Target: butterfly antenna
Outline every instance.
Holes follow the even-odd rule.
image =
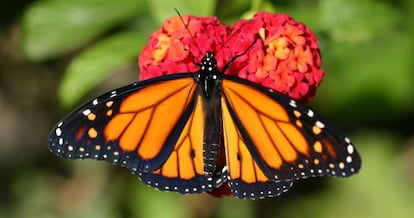
[[[257,41],[257,37],[248,47],[244,52],[236,55],[231,58],[226,64],[223,68],[222,70],[223,74],[230,66],[235,60],[241,56],[245,55],[251,48],[256,42]]]
[[[203,53],[196,43],[195,44],[195,39],[192,33],[189,29],[188,26],[189,24],[185,22],[181,14],[177,8],[174,8],[174,9],[179,17],[185,28],[189,34],[196,47],[200,53],[201,54]],[[201,64],[196,61],[194,56],[190,51],[190,57],[191,55],[194,64],[198,66],[201,66]],[[184,49],[186,49],[185,47]]]

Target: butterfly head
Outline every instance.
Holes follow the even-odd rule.
[[[218,85],[220,82],[220,71],[219,73],[217,66],[217,62],[214,53],[211,52],[207,52],[206,54],[199,65],[200,66],[200,70],[196,73],[196,80],[201,86],[204,96],[208,98],[212,95],[212,91],[213,87]]]
[[[213,74],[218,72],[217,66],[217,62],[214,53],[210,52],[207,52],[205,56],[203,58],[200,65],[201,68],[200,68],[202,72],[209,74]]]

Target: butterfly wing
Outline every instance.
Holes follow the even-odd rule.
[[[108,161],[114,164],[125,166],[147,184],[162,190],[169,190],[183,193],[202,192],[211,189],[216,181],[206,178],[203,171],[202,144],[204,118],[201,107],[200,97],[197,91],[197,84],[192,73],[165,76],[132,84],[107,93],[85,104],[64,118],[51,132],[49,138],[49,149],[57,155],[69,159],[80,159],[89,158]]]
[[[280,94],[248,81],[224,75],[222,83],[223,95],[222,105],[224,117],[231,116],[224,120],[224,126],[233,125],[238,135],[233,137],[240,141],[245,146],[237,146],[246,150],[233,148],[239,157],[244,153],[249,153],[255,164],[253,168],[258,176],[257,168],[264,174],[256,178],[269,179],[275,181],[288,181],[315,176],[329,175],[346,177],[355,173],[359,170],[361,162],[359,155],[349,140],[338,130],[326,123],[321,117],[311,110]],[[233,171],[245,172],[239,167],[245,162],[235,159],[229,163],[229,172],[231,177]],[[233,151],[229,151],[227,156],[230,160]],[[235,124],[227,124],[229,119]],[[232,146],[231,142],[224,143]],[[241,164],[233,164],[238,162]]]
[[[224,169],[223,173],[227,175],[229,187],[234,197],[245,199],[249,198],[252,199],[260,199],[266,197],[271,197],[278,196],[282,193],[287,191],[292,185],[292,181],[275,181],[268,178],[263,172],[259,166],[257,161],[250,152],[231,115],[228,107],[223,97],[222,100],[222,106],[223,134],[227,165]]]

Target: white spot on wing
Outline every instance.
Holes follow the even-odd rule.
[[[84,110],[82,113],[84,114],[82,115],[88,116],[91,112],[91,110],[89,109]]]
[[[55,130],[56,136],[61,136],[62,132],[60,128],[58,128]]]
[[[312,110],[308,110],[307,116],[308,114],[309,117],[313,117],[314,116],[314,112]]]
[[[321,122],[319,120],[315,122],[315,125],[320,128],[321,128],[321,129],[325,127],[325,125]]]
[[[349,154],[353,154],[354,150],[354,147],[352,145],[348,145],[347,148],[347,150]]]

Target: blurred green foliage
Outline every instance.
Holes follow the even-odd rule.
[[[46,70],[64,62],[66,69],[60,80],[53,103],[45,102],[53,119],[63,115],[88,97],[102,81],[117,77],[114,72],[136,65],[139,52],[148,40],[150,34],[158,28],[164,19],[175,15],[174,7],[184,14],[216,16],[230,25],[236,20],[249,17],[258,10],[286,13],[310,27],[319,37],[326,76],[311,105],[336,125],[346,130],[360,151],[364,163],[359,174],[348,179],[321,178],[298,181],[288,193],[279,198],[260,201],[246,201],[229,198],[216,199],[206,195],[185,196],[173,193],[159,192],[142,184],[125,169],[95,161],[67,161],[48,153],[46,144],[47,130],[43,130],[44,143],[31,154],[21,155],[28,147],[16,145],[19,149],[3,150],[0,159],[0,217],[115,217],[247,217],[411,217],[414,213],[414,127],[414,76],[413,72],[414,4],[411,0],[321,0],[303,1],[227,0],[223,1],[183,0],[170,1],[166,0],[143,1],[131,0],[110,1],[106,0],[34,0],[19,12],[20,46],[25,61]],[[14,167],[7,157],[29,157],[16,161],[24,167]],[[57,113],[58,103],[65,109]],[[104,90],[117,88],[110,85]]]

